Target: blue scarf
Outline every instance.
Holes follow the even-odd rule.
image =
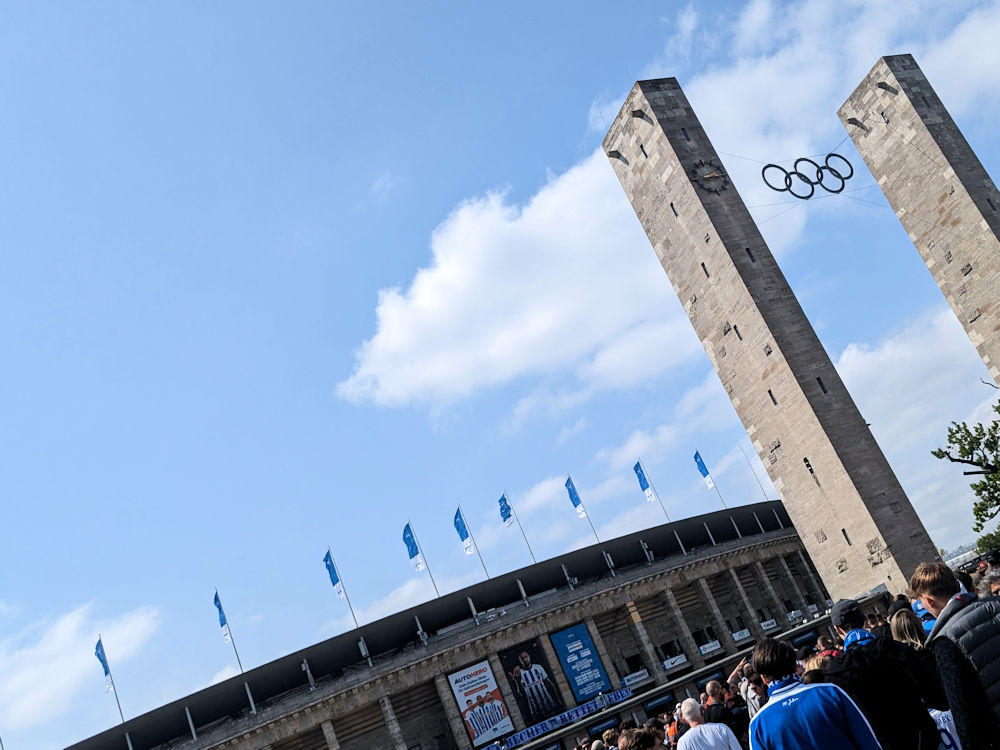
[[[777,691],[788,687],[794,684],[803,682],[798,675],[792,674],[773,681],[768,686],[768,692],[769,698]]]

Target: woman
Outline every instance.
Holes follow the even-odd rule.
[[[901,609],[892,616],[890,624],[891,633],[894,640],[907,644],[917,650],[923,649],[926,636],[921,619],[910,609]]]

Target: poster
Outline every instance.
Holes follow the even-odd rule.
[[[598,655],[590,634],[585,624],[580,623],[574,626],[550,634],[550,638],[578,703],[584,702],[602,693],[610,692],[612,687]]]
[[[558,690],[551,675],[551,669],[537,640],[532,640],[498,654],[516,700],[526,724],[530,725],[560,713],[565,708]]]
[[[497,739],[513,731],[514,727],[488,662],[485,660],[448,675],[448,679],[470,738],[475,747]]]

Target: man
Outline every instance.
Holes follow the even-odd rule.
[[[767,687],[759,676],[752,669],[748,677],[747,705],[748,713],[748,718],[752,719],[767,702]]]
[[[691,727],[680,739],[677,746],[678,750],[741,750],[741,746],[730,728],[724,724],[718,723],[706,723],[699,704],[694,698],[688,698],[681,703],[681,713]]]
[[[963,750],[983,750],[1000,747],[1000,597],[977,598],[973,593],[960,593],[959,582],[945,563],[924,563],[917,567],[910,581],[910,588],[927,610],[937,618],[926,645],[933,654]]]
[[[766,637],[754,649],[752,656],[753,667],[768,686],[769,701],[751,720],[749,733],[751,750],[881,750],[881,746],[864,715],[842,689],[830,683],[803,684],[795,674],[795,652],[788,644]]]
[[[713,680],[706,684],[707,703],[702,713],[704,717],[703,723],[723,723],[733,730],[735,721],[732,711],[726,706],[722,686],[719,681]]]
[[[613,728],[604,731],[602,735],[602,739],[604,742],[607,750],[618,750],[618,741],[620,733],[618,729]]]
[[[662,747],[665,743],[666,732],[664,723],[660,720],[656,718],[649,718],[644,722],[643,727],[653,735],[656,741],[655,747]]]
[[[619,739],[619,750],[653,750],[656,746],[656,739],[650,732],[644,729],[630,729],[623,731]]]
[[[847,692],[868,719],[881,745],[887,750],[915,750],[919,748],[937,748],[940,743],[940,735],[928,709],[947,709],[947,702],[931,667],[910,645],[887,638],[878,637],[864,628],[866,618],[856,600],[843,598],[831,607],[831,623],[844,641],[844,654],[828,662],[826,669],[827,679]]]
[[[519,669],[519,677],[524,693],[529,705],[529,711],[533,719],[545,718],[557,706],[556,701],[553,697],[554,687],[545,669],[540,665],[533,664],[530,656],[525,650],[519,654],[519,664],[515,671]]]

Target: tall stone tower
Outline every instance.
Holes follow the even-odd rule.
[[[1000,384],[1000,193],[911,55],[895,55],[881,58],[837,113],[856,146],[934,278],[996,381]]]
[[[637,82],[604,140],[604,149],[702,343],[831,596],[852,597],[883,584],[892,592],[904,591],[909,575],[918,563],[938,559],[935,548],[766,245],[675,78]]]

